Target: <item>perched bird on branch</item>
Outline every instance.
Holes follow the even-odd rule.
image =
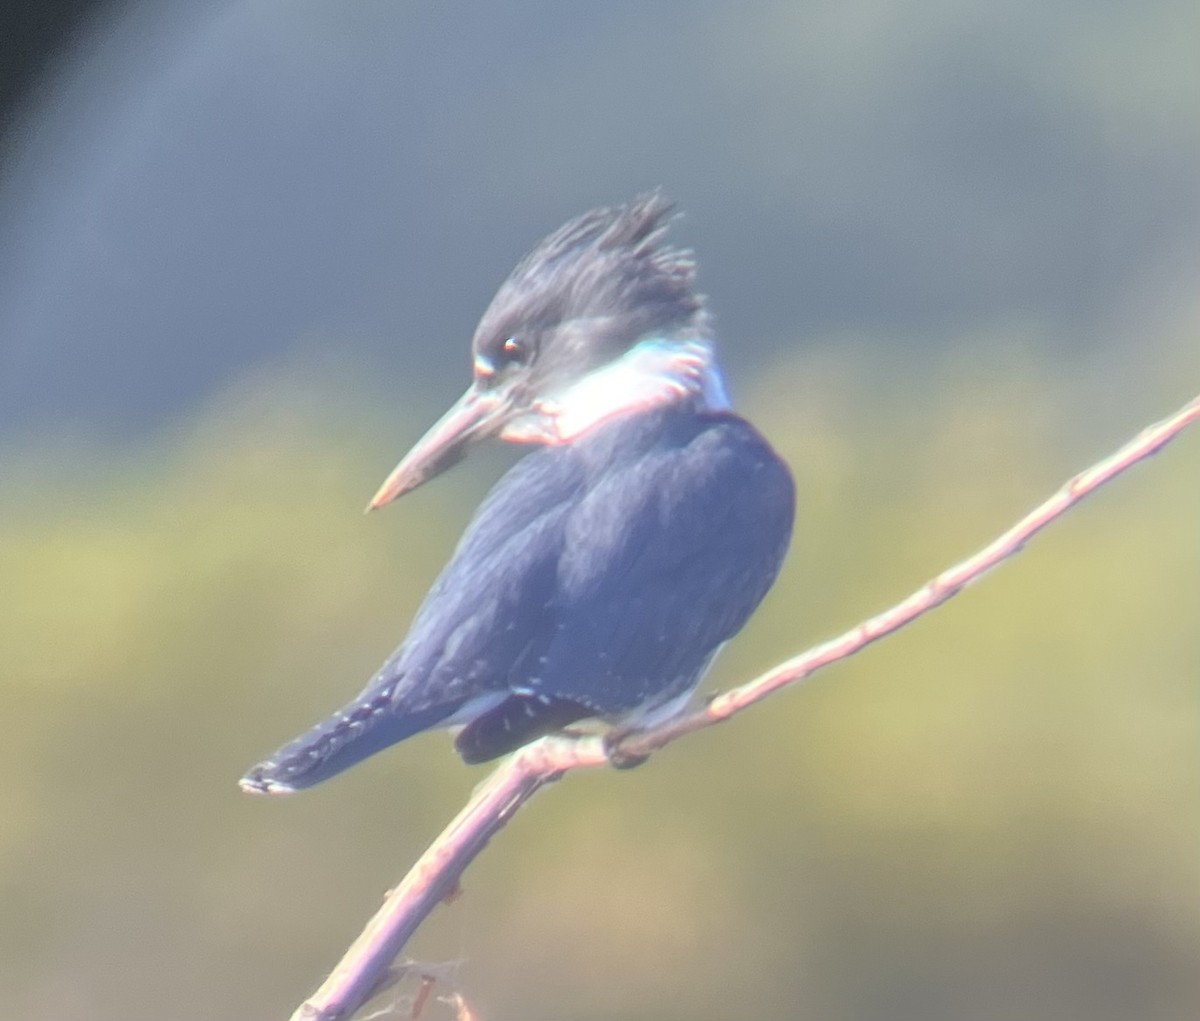
[[[462,725],[454,744],[468,764],[489,760],[575,722],[594,717],[625,730],[656,722],[683,708],[721,646],[741,629],[775,580],[790,539],[794,510],[794,485],[786,466],[752,425],[733,413],[715,356],[711,316],[696,289],[694,256],[665,242],[672,205],[656,192],[622,206],[596,209],[569,222],[537,245],[504,282],[478,325],[472,345],[473,381],[467,391],[399,463],[369,504],[376,509],[430,480],[488,437],[534,446],[492,489],[418,612],[402,644],[352,702],[250,770],[240,783],[247,791],[285,793],[316,784],[396,742],[428,729]]]

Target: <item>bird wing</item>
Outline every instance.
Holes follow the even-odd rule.
[[[532,693],[575,701],[599,715],[613,715],[668,698],[694,683],[716,648],[741,628],[774,581],[790,536],[795,501],[790,473],[754,428],[736,416],[677,416],[676,431],[638,451],[590,463],[588,449],[544,449],[521,462],[489,497],[417,617],[406,642],[368,690],[392,683],[395,708],[420,712],[435,704],[458,703],[482,691]]]
[[[525,674],[526,663],[537,660],[552,638],[556,626],[549,613],[557,588],[557,566],[562,553],[572,496],[581,484],[579,467],[572,458],[557,456],[558,450],[539,450],[518,463],[495,487],[477,513],[451,559],[423,603],[401,648],[386,662],[363,694],[389,690],[394,712],[419,712],[435,704],[461,705],[482,693],[510,691]]]
[[[567,519],[551,609],[557,628],[536,673],[524,682],[547,694],[580,702],[607,716],[660,705],[694,686],[716,649],[740,630],[774,581],[790,538],[794,509],[793,483],[785,466],[753,428],[737,417],[725,415],[702,421],[688,443],[677,441],[653,450],[623,470],[610,473],[571,510]]]

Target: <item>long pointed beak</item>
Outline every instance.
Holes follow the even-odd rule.
[[[502,391],[482,391],[473,385],[417,443],[393,470],[368,505],[367,511],[375,510],[423,484],[461,460],[469,448],[482,439],[500,432],[508,419],[509,403]]]

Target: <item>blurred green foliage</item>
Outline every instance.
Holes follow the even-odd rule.
[[[565,1018],[1182,1019],[1200,1013],[1200,551],[1200,436],[1190,435],[1071,514],[1016,559],[929,618],[730,725],[683,741],[631,774],[575,775],[526,810],[468,873],[464,897],[438,912],[410,949],[424,960],[464,959],[456,986],[485,1017]],[[369,520],[357,512],[418,425],[358,402],[369,382],[303,358],[261,370],[139,448],[98,439],[28,438],[6,448],[0,510],[0,699],[7,724],[0,754],[0,995],[7,1017],[116,1019],[284,1017],[316,984],[395,880],[484,775],[459,764],[444,733],[420,737],[311,792],[284,801],[247,798],[234,785],[244,767],[351,694],[393,647],[498,463],[485,457]],[[886,605],[995,534],[1067,477],[1190,395],[1176,380],[1198,378],[1194,344],[1183,341],[1134,368],[1111,351],[1052,365],[1026,330],[1003,342],[950,344],[952,354],[912,364],[873,338],[838,337],[769,368],[740,401],[795,467],[801,496],[797,539],[779,587],[717,666],[711,684],[725,687]]]

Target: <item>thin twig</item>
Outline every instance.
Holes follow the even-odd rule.
[[[1200,395],[1170,417],[1150,427],[1113,454],[1070,480],[1055,494],[974,555],[942,572],[906,599],[844,633],[789,660],[749,682],[725,692],[700,709],[641,732],[632,733],[607,746],[600,737],[553,736],[541,739],[511,755],[478,787],[466,806],[418,860],[318,991],[293,1014],[293,1021],[343,1021],[373,994],[400,950],[440,900],[453,892],[463,871],[522,805],[540,789],[575,768],[607,765],[616,758],[640,759],[686,734],[728,719],[780,688],[801,682],[821,668],[848,657],[941,604],[1018,551],[1042,529],[1101,486],[1160,449],[1189,425],[1200,420]]]

